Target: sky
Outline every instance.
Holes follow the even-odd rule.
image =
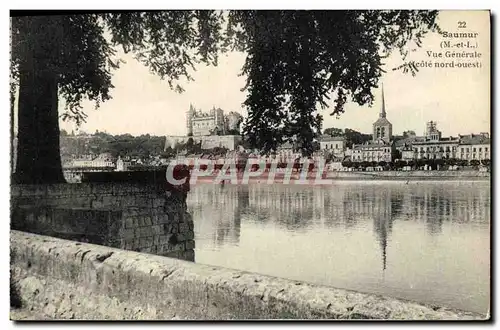
[[[439,14],[439,23],[443,31],[456,32],[479,32],[478,38],[470,40],[478,43],[477,51],[482,53],[482,68],[422,68],[415,77],[392,69],[402,62],[398,52],[390,56],[384,68],[386,72],[381,79],[384,89],[387,117],[393,125],[393,134],[400,134],[406,130],[414,130],[418,135],[423,134],[426,122],[434,120],[444,136],[485,132],[490,132],[490,40],[489,13],[485,11],[444,11]],[[111,93],[112,99],[102,104],[97,111],[91,102],[84,103],[84,109],[88,116],[87,121],[79,129],[91,133],[97,130],[115,134],[186,135],[186,112],[191,104],[206,111],[214,107],[221,107],[225,112],[234,111],[246,115],[242,105],[246,93],[241,91],[245,84],[245,76],[239,76],[246,55],[242,53],[232,53],[221,56],[218,67],[199,66],[193,76],[196,81],[182,84],[186,91],[180,94],[171,90],[167,84],[130,56],[121,55],[126,62],[114,73],[112,81],[115,86]],[[375,101],[372,107],[359,105],[349,102],[345,108],[346,112],[338,118],[330,116],[333,106],[320,112],[324,116],[323,127],[351,128],[366,133],[371,133],[373,122],[377,119],[380,108],[381,88],[374,91]],[[410,59],[417,61],[429,60],[427,51],[441,52],[440,43],[445,39],[437,34],[430,34],[425,37],[422,47],[411,53]],[[61,128],[70,131],[76,128],[73,122],[61,122]],[[468,26],[462,30],[457,28],[458,21],[465,21]]]

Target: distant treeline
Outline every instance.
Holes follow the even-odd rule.
[[[348,148],[352,148],[353,144],[363,144],[371,140],[372,138],[371,134],[366,134],[347,128],[344,130],[337,128],[331,127],[333,128],[328,128],[324,130],[324,135],[329,135],[335,137],[344,137],[345,139],[346,145]]]
[[[102,132],[97,132],[90,136],[84,136],[69,134],[65,131],[61,129],[61,156],[64,158],[69,158],[74,155],[77,156],[93,154],[109,153],[114,157],[129,157],[145,159],[162,154],[165,146],[165,137],[146,134],[147,135],[133,136],[129,134],[114,135]]]
[[[324,130],[324,135],[329,135],[335,137],[345,137],[346,147],[351,148],[354,144],[358,145],[363,144],[372,140],[372,135],[359,132],[355,130],[347,128],[343,130],[339,128],[331,127]],[[394,135],[393,140],[394,142],[398,140],[406,138],[410,136],[415,135],[415,131],[406,131],[400,136]]]

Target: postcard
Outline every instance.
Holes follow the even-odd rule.
[[[157,11],[35,13],[12,10],[10,19],[11,211],[10,252],[10,319],[16,321],[45,320],[438,320],[490,320],[491,297],[491,15],[489,11],[413,10],[161,10]]]

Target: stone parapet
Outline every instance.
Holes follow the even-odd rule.
[[[203,319],[208,320],[243,319],[375,319],[418,320],[482,320],[487,316],[438,307],[428,306],[402,300],[337,289],[217,267],[193,263],[169,258],[65,240],[11,230],[11,269],[15,290],[21,299],[23,308],[34,311],[33,315],[49,319],[141,319],[154,320],[177,319]]]
[[[42,185],[11,185],[11,225],[12,229],[124,249],[176,257],[194,261],[194,234],[192,217],[187,213],[183,198],[180,192],[165,190],[162,186],[132,183],[104,183],[95,182],[91,183]]]

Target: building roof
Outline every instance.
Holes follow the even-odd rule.
[[[319,138],[319,142],[325,142],[340,141],[344,141],[345,139],[344,137],[340,136],[335,136],[335,137],[328,135],[323,135]]]
[[[390,147],[390,144],[386,143],[382,144],[383,143],[376,143],[370,142],[372,143],[357,145],[353,145],[353,150],[367,149],[370,148],[385,148]]]
[[[439,140],[441,141],[446,142],[450,141],[453,142],[458,142],[459,139],[457,137],[453,137],[451,136],[449,137],[443,137]]]
[[[457,140],[443,139],[439,139],[441,140],[432,140],[416,141],[412,143],[415,145],[428,145],[445,144],[458,144],[459,141]]]
[[[395,146],[398,147],[402,147],[406,145],[410,145],[417,142],[423,142],[425,139],[425,137],[417,136],[412,136],[399,140],[395,141]]]
[[[460,144],[464,145],[483,144],[490,144],[490,138],[480,134],[469,134],[471,135],[461,136],[459,135],[460,140]]]
[[[388,118],[383,117],[379,118],[378,118],[376,122],[375,121],[373,125],[381,126],[384,125],[388,125],[392,126],[392,124],[386,119]]]

